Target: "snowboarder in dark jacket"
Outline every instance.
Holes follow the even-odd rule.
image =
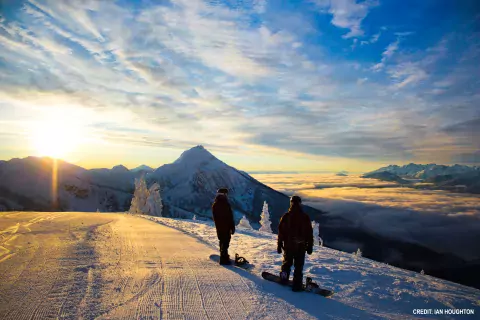
[[[227,197],[228,189],[223,188],[218,190],[215,200],[212,206],[213,220],[214,220],[220,247],[220,264],[230,264],[230,260],[228,250],[231,238],[235,231],[235,225],[233,217],[233,213]]]
[[[301,198],[297,196],[292,196],[290,200],[290,207],[288,212],[281,217],[278,230],[278,240],[277,251],[280,255],[284,251],[283,261],[280,276],[283,282],[288,282],[289,277],[292,265],[294,264],[293,291],[298,291],[302,290],[303,269],[306,251],[310,255],[313,250],[313,231],[310,218],[307,214],[303,212],[301,205]]]

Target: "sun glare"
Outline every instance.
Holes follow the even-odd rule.
[[[78,125],[76,125],[70,121],[71,117],[67,117],[60,115],[56,115],[54,116],[39,122],[35,125],[32,131],[32,137],[33,146],[39,156],[46,156],[54,158],[64,158],[78,147],[81,137],[81,131]]]

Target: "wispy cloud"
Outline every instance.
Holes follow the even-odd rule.
[[[383,69],[387,60],[392,57],[392,56],[399,48],[399,39],[396,40],[396,41],[389,44],[386,48],[382,54],[382,58],[380,62],[374,65],[372,68],[373,71],[379,71]]]
[[[369,0],[365,1],[349,0],[316,0],[314,1],[321,10],[325,10],[333,16],[331,22],[334,25],[340,28],[349,29],[349,32],[342,37],[349,38],[363,36],[364,32],[361,27],[362,22],[372,8],[378,5],[378,2]]]

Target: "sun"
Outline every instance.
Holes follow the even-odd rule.
[[[46,156],[54,158],[64,158],[71,152],[78,148],[81,138],[81,131],[78,125],[76,125],[71,117],[68,117],[61,114],[42,120],[36,123],[33,127],[31,139],[32,139],[34,149],[39,156]]]

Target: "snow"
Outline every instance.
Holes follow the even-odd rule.
[[[304,306],[306,302],[315,304],[311,314],[319,318],[351,319],[343,314],[342,308],[353,308],[365,312],[354,317],[361,319],[372,319],[376,317],[390,319],[400,319],[413,318],[412,311],[417,308],[428,309],[463,308],[479,310],[480,302],[478,298],[480,294],[479,290],[422,274],[394,267],[362,257],[361,254],[351,254],[319,246],[316,242],[312,255],[306,257],[304,275],[310,277],[321,286],[336,291],[332,298],[313,297],[306,293],[294,293],[283,287],[272,287],[265,283],[263,285],[265,291],[270,290],[276,295],[289,301],[297,307]],[[276,235],[265,232],[250,230],[237,225],[236,233],[232,237],[229,252],[231,256],[237,253],[249,260],[254,266],[247,278],[261,278],[261,271],[279,273],[282,256],[276,253]],[[199,221],[143,216],[145,218],[181,231],[194,237],[214,249],[218,248],[218,241],[213,223],[208,221]],[[439,316],[425,315],[416,318],[434,318]],[[470,317],[463,315],[456,318],[466,319]]]
[[[246,229],[252,229],[251,225],[250,224],[250,223],[245,215],[244,215],[240,221],[238,225],[240,227],[242,227]]]
[[[303,293],[296,295],[282,287],[264,280],[239,268],[222,266],[210,260],[211,255],[217,253],[216,249],[180,231],[128,214],[66,212],[62,213],[9,212],[0,214],[0,319],[228,319],[314,319],[320,317],[329,319],[374,318],[371,313],[327,299]]]

